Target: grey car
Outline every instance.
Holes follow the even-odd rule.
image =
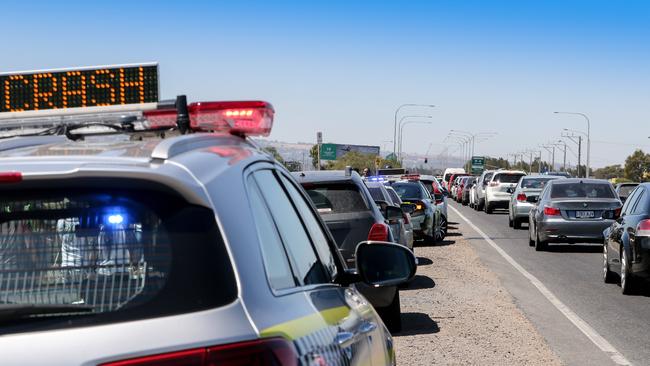
[[[538,200],[531,209],[529,215],[529,244],[538,251],[547,249],[548,243],[568,243],[585,242],[602,243],[604,239],[603,231],[610,226],[619,215],[622,205],[610,183],[604,180],[572,178],[552,180],[547,183]]]
[[[366,185],[373,199],[380,204],[380,209],[385,210],[385,207],[381,206],[386,204],[403,209],[402,218],[388,221],[388,225],[389,225],[393,234],[395,242],[405,246],[412,250],[413,250],[413,228],[410,217],[410,214],[413,210],[412,205],[403,205],[396,192],[394,196],[399,200],[395,202],[394,197],[387,191],[393,187],[386,187],[382,182],[366,182]]]
[[[177,125],[148,128],[149,117],[138,112],[130,122],[142,127],[122,129],[122,116],[106,116],[96,128],[101,136],[84,136],[70,125],[40,131],[45,135],[0,139],[0,303],[2,365],[166,365],[239,364],[289,365],[328,364],[395,364],[392,338],[371,305],[351,284],[364,282],[371,286],[394,286],[413,277],[416,260],[409,249],[390,243],[362,243],[357,246],[355,271],[348,270],[333,239],[305,192],[283,166],[244,136],[263,133],[272,122],[273,108],[264,102],[218,102],[157,112],[169,115],[167,120],[181,121],[188,109],[192,118],[206,117],[187,134]],[[91,116],[76,114],[74,119],[94,121],[99,112],[96,108]],[[219,119],[221,114],[229,116],[227,122]]]
[[[510,200],[508,209],[509,219],[509,226],[520,230],[522,222],[527,222],[529,213],[531,209],[534,205],[543,189],[548,182],[555,179],[564,179],[564,177],[556,176],[541,175],[537,176],[524,176],[520,179]]]

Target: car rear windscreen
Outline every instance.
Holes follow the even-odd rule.
[[[385,198],[382,193],[381,188],[377,187],[367,187],[374,201],[375,200],[383,201],[386,199]]]
[[[609,184],[603,183],[563,183],[559,184],[553,184],[551,192],[551,198],[615,198],[615,193]]]
[[[392,189],[387,189],[387,191],[389,194],[392,200],[394,205],[398,205],[398,207],[401,203],[401,200],[394,190]]]
[[[313,184],[309,183],[303,185],[320,214],[348,213],[368,211],[369,209],[358,188],[354,183],[327,183]]]
[[[493,181],[501,183],[517,183],[522,176],[524,176],[524,174],[509,173],[499,173],[494,176],[494,177]]]
[[[403,201],[416,200],[423,199],[423,193],[421,187],[419,183],[411,182],[403,182],[401,183],[399,182],[392,185],[393,189],[395,190],[397,194]]]
[[[236,297],[236,284],[226,251],[220,238],[212,210],[188,204],[175,195],[147,190],[91,189],[80,187],[70,187],[65,189],[36,189],[2,192],[0,200],[0,319],[5,319],[4,310],[14,309],[19,319],[56,317],[70,319],[81,317],[101,320],[101,316],[108,313],[123,314],[126,320],[194,311],[232,302]],[[68,326],[74,320],[66,320]]]
[[[626,197],[630,195],[633,190],[638,186],[636,185],[623,185],[619,187],[619,196],[623,196]]]
[[[543,189],[549,181],[553,180],[555,178],[528,178],[522,180],[521,187],[525,189]]]

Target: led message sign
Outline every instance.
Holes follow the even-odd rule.
[[[142,65],[113,66],[46,71],[41,71],[0,74],[0,113],[72,108],[134,104],[151,103],[158,102],[158,68],[156,64],[146,64]]]

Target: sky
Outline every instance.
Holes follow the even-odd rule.
[[[135,1],[1,1],[0,30],[3,35],[0,51],[0,72],[155,61],[160,65],[160,87],[163,100],[185,93],[190,101],[260,99],[271,102],[277,111],[271,139],[289,142],[315,142],[317,131],[322,131],[324,142],[373,145],[392,150],[395,108],[406,103],[436,105],[432,108],[402,107],[398,116],[429,115],[428,124],[411,124],[404,128],[404,151],[435,156],[445,151],[458,155],[458,146],[446,138],[451,129],[473,132],[497,132],[495,136],[476,145],[475,155],[504,156],[557,141],[565,128],[586,131],[586,121],[577,115],[555,115],[553,111],[585,112],[591,120],[591,167],[622,163],[636,148],[650,150],[650,1],[559,0],[531,1],[447,0],[415,1]],[[575,157],[569,152],[569,161],[575,163]]]

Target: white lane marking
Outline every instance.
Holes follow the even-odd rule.
[[[519,264],[498,245],[481,230],[455,208],[450,205],[449,207],[473,229],[505,259],[509,263],[534,285],[542,294],[553,305],[584,334],[602,351],[608,355],[617,365],[633,365],[628,360],[594,329],[561,301],[538,279]]]

